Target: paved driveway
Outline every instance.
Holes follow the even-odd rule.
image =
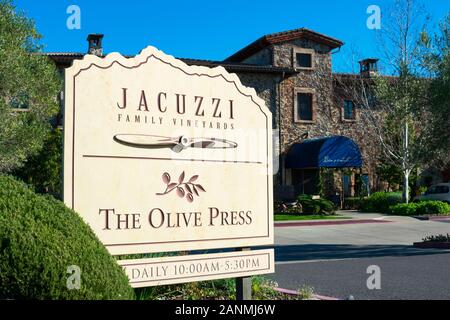
[[[273,277],[283,288],[296,289],[304,285],[312,286],[317,294],[326,295],[344,299],[351,295],[356,299],[450,299],[450,250],[420,249],[412,247],[412,243],[421,240],[424,236],[442,233],[450,233],[450,225],[445,221],[422,221],[406,217],[387,217],[376,214],[367,214],[349,213],[357,219],[383,219],[393,222],[328,226],[302,226],[275,228],[276,256],[276,273]],[[381,289],[369,290],[365,284],[370,275],[366,272],[369,265],[376,265],[380,267],[381,275]]]

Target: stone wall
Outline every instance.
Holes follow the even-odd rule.
[[[278,129],[279,110],[278,105],[279,105],[278,92],[278,84],[281,79],[281,75],[268,74],[260,73],[241,73],[237,74],[241,81],[244,86],[250,87],[254,88],[259,97],[263,99],[268,107],[272,113],[273,117],[272,128],[274,129]]]
[[[283,81],[281,87],[281,149],[282,153],[286,152],[293,143],[301,141],[305,131],[309,133],[308,137],[311,138],[326,135],[332,131],[333,127],[329,121],[334,118],[332,104],[331,94],[333,90],[332,86],[331,67],[331,58],[329,53],[321,53],[322,45],[315,49],[312,43],[308,43],[305,47],[314,49],[314,69],[310,70],[298,70],[298,74],[291,76]],[[295,122],[295,103],[294,99],[296,89],[311,89],[315,91],[314,96],[314,114],[315,120],[309,123],[303,122],[304,123]],[[289,43],[284,43],[274,48],[276,66],[283,67],[293,67],[293,49],[304,44],[304,41],[294,41]]]
[[[290,76],[283,80],[280,75],[253,73],[242,73],[238,74],[243,84],[254,88],[259,96],[264,99],[273,114],[273,129],[280,129],[280,151],[283,156],[294,143],[301,142],[307,135],[307,139],[335,135],[342,135],[353,139],[360,148],[364,162],[362,173],[369,174],[370,186],[378,187],[379,183],[376,176],[377,159],[380,152],[378,142],[366,134],[365,130],[360,121],[360,110],[356,109],[355,120],[344,120],[342,115],[343,107],[343,97],[336,92],[332,76],[332,55],[329,47],[306,40],[293,40],[266,48],[244,61],[245,63],[268,64],[273,60],[273,65],[279,67],[294,68],[294,58],[295,50],[303,48],[314,50],[312,70],[297,69],[298,73]],[[299,89],[310,89],[314,91],[314,120],[309,122],[299,122],[295,120],[295,91]],[[334,186],[327,185],[326,189],[328,194],[342,193],[342,184],[340,180],[340,175],[336,173],[333,177]],[[274,186],[281,185],[283,179],[280,173],[275,176]]]
[[[243,85],[254,88],[259,97],[265,101],[266,107],[268,107],[272,113],[272,127],[274,130],[278,130],[279,126],[280,113],[279,102],[279,95],[278,84],[281,80],[282,76],[280,75],[257,73],[239,73],[238,75]],[[279,162],[279,156],[280,152],[279,143],[279,135],[278,131],[273,131],[273,157],[274,161]],[[279,170],[277,170],[278,166],[274,162],[274,168],[277,172],[274,176],[274,185],[276,186],[281,184],[281,178]]]
[[[330,54],[331,48],[327,46],[313,42],[304,38],[295,40],[274,45],[273,48],[273,65],[279,67],[283,67],[290,68],[294,67],[293,62],[294,55],[293,54],[293,49],[296,48],[310,49],[314,49],[315,53],[315,58],[314,62],[316,66],[317,65],[323,63],[328,63],[329,70],[331,73],[331,63]]]
[[[329,49],[325,46],[306,41],[293,41],[274,47],[274,54],[276,66],[285,67],[293,67],[294,48],[298,47],[314,49],[314,68],[310,70],[299,70],[297,75],[292,76],[284,80],[281,85],[281,154],[286,153],[293,143],[300,142],[306,135],[308,139],[334,135],[342,135],[352,139],[359,145],[364,161],[364,166],[362,172],[368,174],[372,186],[378,185],[375,173],[379,151],[378,141],[374,141],[367,133],[365,128],[360,121],[359,109],[356,110],[355,120],[344,120],[342,115],[343,109],[343,97],[336,94],[332,76],[332,56]],[[299,89],[310,89],[314,90],[315,103],[313,103],[314,120],[310,122],[295,122],[295,97],[294,92]],[[341,192],[341,184],[336,181],[334,192]]]

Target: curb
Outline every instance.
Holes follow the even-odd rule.
[[[445,221],[450,220],[450,217],[444,215],[444,216],[433,215],[431,216],[411,216],[414,218],[423,221],[429,221],[427,220],[434,221]]]
[[[351,220],[329,221],[305,221],[299,222],[301,221],[285,222],[277,222],[273,225],[276,227],[284,227],[303,226],[307,226],[328,225],[340,225],[353,224],[374,223],[388,223],[393,222],[388,220],[372,219],[362,219],[360,220]]]

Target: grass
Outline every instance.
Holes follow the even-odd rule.
[[[349,217],[337,215],[305,215],[285,214],[275,214],[274,217],[274,221],[281,221],[302,220],[325,220],[344,219],[352,219]]]

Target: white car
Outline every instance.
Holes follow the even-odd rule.
[[[434,200],[443,201],[449,203],[450,203],[450,183],[438,183],[440,184],[431,185],[433,186],[429,187],[427,191],[421,195],[414,198],[414,201],[429,200]]]

